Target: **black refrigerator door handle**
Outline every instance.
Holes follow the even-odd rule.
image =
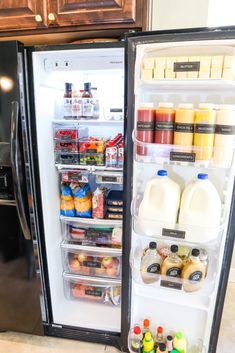
[[[15,198],[17,211],[20,223],[25,240],[30,240],[31,236],[26,217],[23,199],[21,186],[21,182],[23,177],[21,167],[19,151],[18,136],[18,131],[19,109],[19,104],[16,100],[12,102],[11,119],[11,163],[13,179],[14,191]]]

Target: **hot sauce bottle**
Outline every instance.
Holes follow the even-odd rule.
[[[156,108],[155,115],[155,143],[162,144],[173,144],[174,134],[175,109],[174,111],[173,107],[173,103],[159,103],[159,106],[157,110]]]
[[[93,111],[94,107],[93,102],[93,97],[91,91],[91,84],[89,81],[88,83],[84,83],[84,91],[82,96],[83,104],[83,117],[89,117],[89,118],[93,117]]]
[[[72,119],[72,83],[65,83],[64,103],[63,105],[64,107],[64,118],[67,119]]]

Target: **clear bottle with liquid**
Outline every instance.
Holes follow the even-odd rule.
[[[82,98],[81,94],[79,90],[75,89],[72,93],[72,117],[73,119],[77,119],[81,117],[82,115]]]
[[[160,326],[156,328],[158,329],[157,330],[155,340],[155,345],[156,349],[158,347],[160,343],[164,343],[163,328],[164,327]]]
[[[142,279],[144,283],[153,283],[160,279],[159,278],[160,270],[162,262],[162,259],[157,250],[157,243],[155,242],[149,242],[149,247],[144,254],[141,260],[141,264],[140,267]]]
[[[88,118],[92,118],[93,116],[93,112],[94,108],[93,103],[93,97],[91,91],[91,83],[89,82],[85,83],[84,84],[84,91],[82,96],[83,106],[83,117]]]
[[[98,95],[98,91],[96,87],[92,87],[91,90],[91,91],[93,98],[93,117],[94,119],[98,119],[100,114],[100,108]]]
[[[177,253],[178,251],[178,246],[176,245],[172,245],[170,249],[171,249],[171,254],[164,260],[162,265],[161,268],[161,274],[164,275],[172,277],[180,277],[183,266],[183,262]]]
[[[168,353],[169,351],[169,353],[173,351],[173,337],[170,335],[168,335],[166,339],[166,349]]]
[[[142,353],[142,339],[143,337],[140,326],[135,326],[130,336],[130,345],[131,351],[135,352],[136,353]]]

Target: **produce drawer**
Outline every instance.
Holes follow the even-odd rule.
[[[108,305],[119,306],[121,297],[121,281],[113,280],[109,280],[93,278],[88,279],[81,276],[73,275],[68,274],[64,272],[63,274],[64,288],[66,298],[70,300],[82,300],[89,301],[93,303],[103,304]]]
[[[83,165],[94,165],[101,166],[105,165],[105,154],[103,153],[80,153],[80,164]]]
[[[59,152],[55,152],[55,163],[58,164],[79,164],[79,153],[75,153]]]
[[[97,248],[90,246],[75,245],[65,241],[63,241],[61,245],[62,251],[63,262],[64,270],[69,273],[83,275],[88,276],[101,277],[116,278],[120,278],[121,272],[121,250],[117,249]]]

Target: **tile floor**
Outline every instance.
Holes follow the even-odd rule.
[[[47,337],[41,337],[29,335],[7,332],[5,333],[0,333],[0,353],[94,353],[115,353],[119,352],[115,348],[107,346],[95,344],[74,341],[72,340],[59,339]],[[228,288],[222,321],[217,353],[230,353],[234,352],[235,342],[235,283],[230,283]]]

